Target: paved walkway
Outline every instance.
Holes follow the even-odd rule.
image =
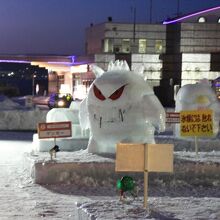
[[[72,195],[60,194],[52,192],[45,188],[41,186],[32,183],[30,178],[26,176],[22,166],[22,156],[23,152],[28,151],[32,145],[30,141],[21,142],[23,141],[0,141],[0,220],[23,220],[48,219],[46,220],[54,219],[52,220],[61,219],[77,219],[77,211],[75,207],[75,202],[84,199]]]

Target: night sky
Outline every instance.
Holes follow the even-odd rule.
[[[0,0],[0,54],[45,54],[68,55],[80,55],[84,53],[85,39],[84,41],[85,29],[91,23],[95,24],[105,22],[110,15],[115,22],[133,22],[133,13],[132,8],[136,7],[136,19],[137,23],[144,23],[149,22],[149,5],[150,0],[66,0]],[[169,17],[175,17],[177,12],[177,0],[153,0],[153,22],[159,22]],[[216,6],[220,6],[220,0],[180,0],[180,11],[184,14]]]

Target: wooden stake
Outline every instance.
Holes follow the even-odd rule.
[[[148,158],[147,151],[147,144],[145,144],[144,147],[144,208],[147,208],[148,192],[148,160],[147,156]]]
[[[198,138],[199,137],[195,136],[195,147],[196,157],[198,157]]]

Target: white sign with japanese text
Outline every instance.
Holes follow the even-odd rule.
[[[66,122],[61,122],[43,123],[39,123],[38,126],[38,133],[39,139],[50,138],[58,138],[71,137],[72,135],[71,122],[69,121],[64,121]]]

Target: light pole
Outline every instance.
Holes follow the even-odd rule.
[[[36,76],[33,72],[32,77],[32,96],[34,96],[35,92],[35,80]]]

